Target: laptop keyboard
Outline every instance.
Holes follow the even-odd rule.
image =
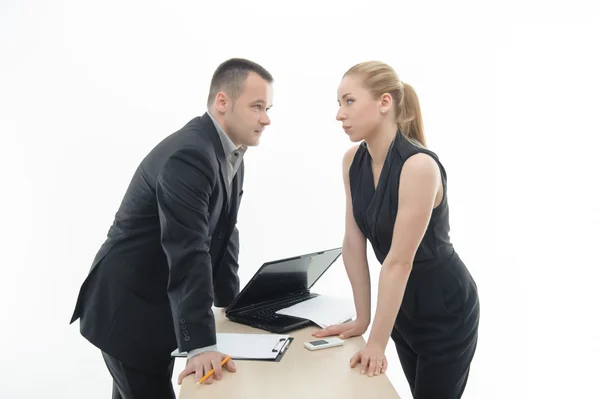
[[[279,316],[276,312],[281,309],[283,309],[304,301],[313,298],[317,296],[316,294],[311,294],[304,297],[297,298],[284,302],[279,303],[265,307],[245,313],[245,316],[248,316],[252,318],[263,320],[268,320],[273,319]]]

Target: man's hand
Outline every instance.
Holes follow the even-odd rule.
[[[312,335],[319,338],[338,335],[341,339],[345,339],[357,336],[363,335],[366,331],[368,327],[368,322],[363,322],[359,320],[349,322],[330,326],[321,330],[314,332]]]
[[[195,382],[201,381],[199,380],[214,368],[215,373],[202,383],[207,384],[211,384],[215,378],[217,380],[222,380],[222,370],[221,363],[228,355],[214,351],[208,351],[195,356],[187,361],[186,367],[180,374],[178,378],[178,384],[180,385],[185,377],[190,374],[195,373]],[[230,372],[235,372],[236,368],[235,363],[231,359],[225,364],[225,368]]]

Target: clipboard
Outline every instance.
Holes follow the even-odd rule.
[[[262,334],[245,334],[217,333],[217,350],[223,353],[230,355],[233,360],[266,361],[279,362],[284,355],[294,339],[288,335]],[[176,349],[171,354],[172,357],[187,357],[187,352],[180,352]]]
[[[279,352],[275,359],[271,359],[273,360],[263,359],[253,358],[237,359],[232,356],[232,359],[236,360],[253,361],[266,361],[279,362],[291,344],[294,339],[293,337],[289,337],[288,339],[283,341],[283,346],[282,344],[281,349],[277,350],[274,347],[273,351],[275,351]]]

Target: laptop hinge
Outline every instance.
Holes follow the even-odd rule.
[[[235,310],[227,310],[225,314],[234,313],[242,313],[248,310],[253,309],[257,309],[268,306],[278,303],[287,301],[294,298],[298,298],[310,295],[310,289],[305,289],[296,292],[278,297],[270,300],[257,303],[234,309]]]

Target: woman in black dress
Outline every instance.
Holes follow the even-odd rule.
[[[344,76],[338,88],[339,110],[337,116],[350,140],[359,144],[348,150],[343,159],[343,171],[346,194],[346,223],[343,247],[343,259],[352,287],[357,316],[354,321],[326,328],[315,333],[316,338],[334,335],[346,338],[365,334],[371,320],[370,283],[366,252],[366,239],[370,242],[381,266],[376,310],[367,345],[350,360],[351,367],[361,364],[361,373],[373,376],[386,371],[387,361],[384,352],[390,336],[394,342],[406,377],[415,398],[458,398],[462,396],[477,343],[479,319],[479,302],[476,284],[449,239],[449,212],[445,171],[436,154],[426,148],[419,101],[411,86],[400,81],[392,67],[380,62],[366,62],[353,66]]]

